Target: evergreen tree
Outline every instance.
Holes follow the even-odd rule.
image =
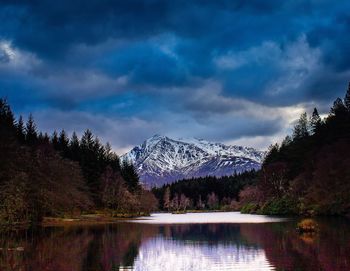
[[[59,145],[58,140],[59,142],[57,131],[54,131],[51,137],[51,144],[53,145],[54,149],[58,150],[59,149]]]
[[[109,142],[108,141],[104,147],[105,153],[105,158],[109,161],[113,159],[113,155],[112,148]]]
[[[30,145],[34,145],[37,142],[38,136],[36,125],[33,117],[31,113],[26,124],[25,132],[26,130],[26,143]]]
[[[306,112],[302,113],[297,123],[294,128],[293,135],[293,139],[295,140],[299,140],[304,138],[308,136],[309,135],[308,126],[308,121]]]
[[[99,195],[101,187],[100,182],[100,177],[102,173],[101,169],[99,165],[99,158],[95,150],[96,145],[95,142],[94,137],[91,131],[88,128],[84,133],[82,137],[80,142],[81,158],[79,162],[81,166],[83,174],[86,180],[95,203],[100,205],[99,199]]]
[[[9,105],[5,99],[0,99],[0,185],[5,181],[10,179],[14,175],[13,171],[17,166],[15,161],[18,157],[16,152],[17,148],[16,131],[14,123],[14,117]]]
[[[25,143],[25,129],[23,120],[23,116],[22,118],[21,114],[17,122],[16,129],[17,133],[17,137],[19,141],[21,144]]]
[[[81,160],[80,159],[80,143],[77,135],[74,131],[73,133],[69,143],[69,156],[72,160],[77,161]]]
[[[15,119],[10,107],[5,99],[0,99],[0,122],[1,128],[11,130],[11,132],[14,130],[15,126]]]
[[[68,148],[69,140],[67,135],[65,131],[63,129],[60,133],[58,140],[58,150],[62,151],[64,155],[65,154],[66,154],[68,150]]]
[[[292,143],[292,139],[288,134],[284,139],[281,144],[281,148],[284,148],[288,146]]]
[[[87,150],[88,150],[92,151],[94,147],[94,138],[92,133],[88,128],[84,133],[81,139],[81,148],[86,151]]]
[[[123,160],[121,171],[123,177],[127,185],[130,192],[136,192],[140,189],[139,178],[137,173],[132,163],[130,163],[126,160]]]
[[[277,144],[270,145],[266,156],[264,160],[263,164],[266,164],[271,163],[277,160],[278,160],[279,150],[280,149],[278,144],[276,143]]]
[[[101,166],[105,159],[105,150],[103,144],[102,146],[98,137],[95,137],[93,147],[93,151],[96,156],[97,157],[99,162],[99,166]]]
[[[104,158],[106,162],[113,170],[117,171],[121,171],[120,165],[120,161],[118,155],[112,151],[112,148],[109,142],[108,141],[104,147]]]
[[[50,139],[49,135],[45,132],[44,134],[41,133],[39,133],[43,135],[42,136],[40,142],[40,143],[49,144],[50,144]]]
[[[320,117],[316,108],[314,108],[314,110],[310,119],[310,126],[312,134],[315,134],[319,129],[321,127],[322,121]]]
[[[334,101],[333,106],[331,109],[331,114],[334,116],[340,116],[344,115],[344,114],[347,110],[341,98],[338,98]]]
[[[345,96],[344,101],[344,103],[348,111],[350,111],[350,83],[349,81],[348,89]]]

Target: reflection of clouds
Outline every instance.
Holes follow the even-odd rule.
[[[154,238],[141,245],[138,256],[135,261],[134,268],[135,271],[151,271],[182,270],[187,271],[204,270],[208,271],[215,270],[273,270],[273,268],[269,263],[263,250],[256,248],[241,246],[234,244],[221,244],[213,246],[203,243],[182,242],[161,238]]]
[[[209,215],[206,213],[196,213],[176,214],[176,215],[168,213],[155,213],[148,217],[143,217],[134,220],[130,220],[129,222],[146,224],[192,224],[231,223],[237,224],[238,223],[263,223],[282,222],[286,219],[277,217],[272,217],[260,215],[242,214],[238,212],[214,212]]]

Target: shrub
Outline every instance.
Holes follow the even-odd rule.
[[[259,206],[256,204],[252,203],[248,203],[244,205],[243,205],[241,209],[241,213],[245,214],[249,214],[256,213],[256,210],[257,212]]]
[[[281,215],[296,214],[297,212],[297,205],[294,200],[286,196],[285,197],[274,199],[269,201],[261,208],[260,212],[261,214],[270,215]]]
[[[302,221],[298,223],[297,228],[297,229],[299,232],[300,233],[310,233],[317,232],[319,228],[317,222],[316,222],[312,219],[303,219]]]

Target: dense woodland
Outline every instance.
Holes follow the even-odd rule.
[[[15,223],[36,223],[41,221],[44,216],[65,216],[100,210],[107,210],[113,214],[128,213],[138,214],[147,213],[155,209],[159,200],[160,209],[176,212],[188,209],[206,210],[239,210],[249,213],[274,214],[298,214],[315,215],[319,214],[346,215],[350,213],[350,86],[344,99],[336,98],[327,118],[321,119],[316,108],[310,117],[303,113],[294,128],[293,134],[285,138],[282,143],[271,146],[259,172],[248,172],[220,178],[206,177],[183,180],[148,191],[142,188],[134,167],[126,162],[120,163],[118,156],[112,151],[109,144],[104,145],[87,129],[79,139],[75,132],[69,138],[65,131],[55,132],[50,136],[37,130],[34,120],[31,114],[25,124],[21,116],[17,121],[6,100],[0,98],[0,222]]]
[[[239,192],[245,187],[257,183],[258,173],[254,171],[229,176],[219,177],[210,176],[206,177],[181,180],[174,183],[165,185],[160,188],[154,188],[153,192],[159,201],[160,209],[172,211],[183,211],[187,209],[196,210],[237,210],[238,206]]]
[[[254,186],[248,186],[241,192],[242,196],[240,199],[245,212],[256,212],[266,214],[295,214],[318,215],[324,214],[331,215],[350,215],[350,210],[350,83],[344,99],[336,98],[327,118],[321,119],[316,108],[309,118],[306,113],[302,114],[294,129],[292,136],[287,136],[282,143],[271,146],[262,167],[258,183]]]
[[[112,151],[110,144],[102,145],[98,138],[93,135],[90,130],[86,130],[80,139],[75,133],[69,138],[65,131],[55,132],[50,136],[38,131],[32,115],[31,114],[25,124],[21,116],[16,120],[10,107],[5,99],[0,99],[0,221],[8,223],[36,223],[41,221],[44,216],[64,216],[100,209],[107,210],[113,213],[148,213],[156,207],[157,201],[151,192],[143,189],[139,183],[138,176],[132,165],[126,162],[120,163],[118,156]]]
[[[205,209],[240,210],[246,213],[318,215],[350,215],[350,210],[350,83],[344,99],[336,98],[327,118],[321,119],[316,107],[310,117],[303,113],[294,128],[293,134],[285,138],[282,143],[270,146],[269,150],[262,165],[262,169],[258,172],[249,172],[234,176],[218,178],[210,177],[179,181],[173,184],[166,185],[153,191],[160,202],[160,207],[164,210],[176,211],[189,209]]]

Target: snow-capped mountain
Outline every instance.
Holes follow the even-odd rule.
[[[223,176],[254,169],[259,169],[265,153],[251,148],[239,146],[231,146],[220,143],[209,142],[202,139],[193,138],[189,139],[172,139],[168,137],[159,135],[155,135],[147,140],[142,144],[133,148],[131,151],[121,156],[122,160],[127,160],[135,165],[140,177],[141,182],[148,186],[157,186],[185,178],[197,177],[210,175],[215,176]]]

